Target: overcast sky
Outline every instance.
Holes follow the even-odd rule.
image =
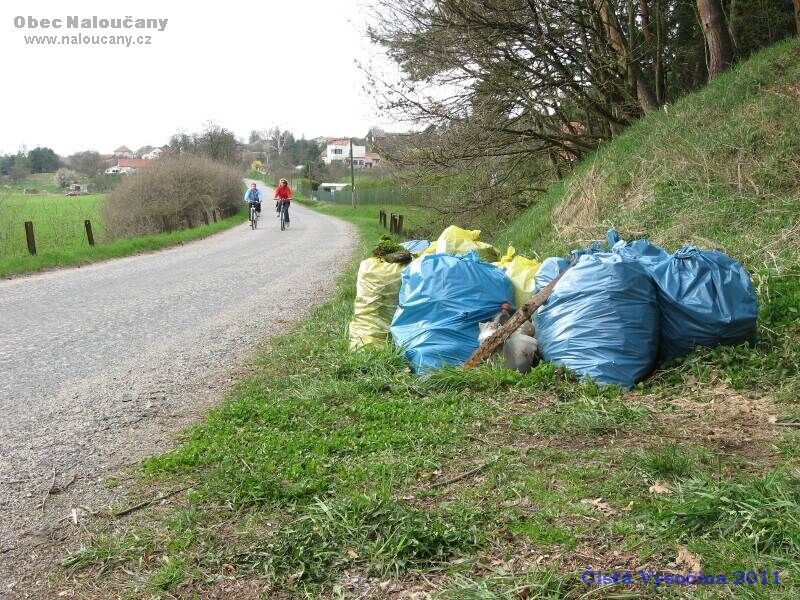
[[[246,137],[251,130],[278,125],[299,135],[363,136],[371,125],[392,126],[362,90],[365,80],[353,61],[381,61],[379,50],[371,47],[362,32],[367,19],[365,0],[266,0],[259,2],[237,0],[209,3],[181,3],[162,0],[139,0],[130,3],[89,0],[1,0],[0,5],[0,49],[3,94],[0,100],[0,153],[17,151],[21,147],[49,146],[62,156],[85,148],[107,153],[123,144],[133,149],[146,145],[162,145],[175,131],[198,132],[209,119],[234,131],[237,136]],[[24,35],[91,35],[151,35],[151,45],[26,45]],[[164,31],[135,29],[67,29],[67,17],[169,19]],[[63,20],[59,29],[28,28],[27,17]],[[15,17],[26,17],[26,28],[15,27]]]

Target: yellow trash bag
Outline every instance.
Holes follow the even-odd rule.
[[[468,230],[452,225],[443,230],[438,239],[431,244],[422,255],[446,253],[451,254],[465,254],[472,250],[476,250],[479,256],[484,260],[490,262],[497,261],[500,256],[499,250],[494,246],[479,240],[481,230]]]
[[[356,298],[354,304],[354,315],[349,325],[350,349],[354,350],[368,346],[383,346],[389,338],[390,325],[399,301],[399,293],[401,282],[401,273],[407,265],[399,263],[389,263],[374,257],[361,261],[357,277]]]
[[[540,262],[536,260],[517,255],[514,246],[509,246],[505,255],[498,261],[493,263],[494,265],[504,269],[507,275],[513,284],[516,308],[519,308],[532,297],[534,288],[534,281],[535,275],[540,266]]]

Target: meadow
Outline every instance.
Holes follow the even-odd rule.
[[[72,197],[52,194],[26,195],[15,189],[0,190],[0,277],[9,277],[57,267],[73,266],[155,250],[210,235],[244,221],[246,217],[244,210],[234,216],[211,224],[168,233],[118,240],[106,244],[102,213],[102,208],[105,196],[101,194]],[[29,254],[26,242],[24,221],[33,222],[37,251],[35,257]],[[87,239],[84,223],[87,219],[91,221],[96,245],[90,246]]]
[[[38,252],[48,252],[53,250],[66,251],[89,247],[83,222],[88,219],[92,224],[96,241],[100,242],[104,234],[101,215],[104,194],[70,197],[51,195],[31,196],[16,192],[0,193],[0,257],[28,256],[24,224],[27,220],[33,222]]]

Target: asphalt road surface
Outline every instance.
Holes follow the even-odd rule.
[[[336,275],[352,255],[356,238],[353,226],[292,203],[290,229],[282,233],[271,202],[266,201],[258,230],[252,231],[246,223],[206,239],[159,252],[0,282],[0,597],[25,597],[51,566],[59,543],[70,537],[70,520],[62,521],[75,507],[108,505],[121,497],[120,491],[104,486],[104,480],[148,455],[171,447],[175,433],[217,402],[230,382],[247,367],[247,358],[260,342],[284,331],[332,289]],[[261,189],[271,199],[272,189]],[[65,487],[65,493],[47,493]]]

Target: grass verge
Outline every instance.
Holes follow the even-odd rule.
[[[389,350],[349,353],[345,327],[352,313],[356,263],[341,278],[335,295],[296,330],[272,342],[270,350],[256,357],[257,374],[242,382],[202,423],[187,431],[175,451],[148,459],[143,466],[140,497],[188,485],[188,491],[131,518],[94,523],[54,581],[54,589],[85,597],[184,597],[291,598],[398,597],[483,598],[684,597],[688,592],[703,597],[794,598],[800,591],[800,571],[794,559],[799,532],[794,514],[800,514],[797,444],[781,444],[772,421],[782,409],[749,388],[733,391],[731,380],[747,379],[748,366],[719,358],[739,349],[709,351],[670,368],[632,392],[581,382],[545,363],[525,376],[489,365],[476,370],[445,369],[423,380],[409,373],[400,354]],[[316,208],[354,221],[362,233],[362,256],[384,231],[377,224],[377,207],[325,206]],[[727,579],[713,586],[657,585],[649,573],[684,573],[699,568]],[[628,585],[600,586],[583,581],[587,566],[608,572],[629,570],[634,580]],[[736,584],[739,569],[746,580],[749,571],[768,573],[768,584]]]

